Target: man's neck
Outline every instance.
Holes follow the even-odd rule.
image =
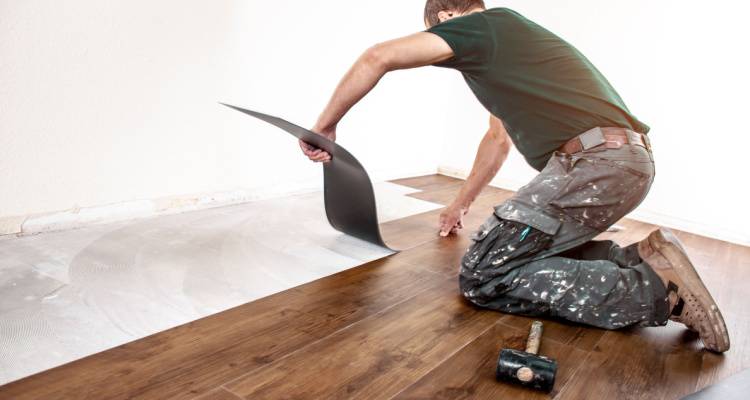
[[[474,13],[486,11],[486,10],[487,9],[479,7],[481,8],[476,8],[465,12],[462,14],[461,14],[462,16],[469,15]]]

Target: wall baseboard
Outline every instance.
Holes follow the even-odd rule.
[[[104,205],[22,216],[0,217],[0,240],[15,237],[58,231],[83,228],[87,226],[126,221],[232,205],[322,190],[322,182],[311,183],[307,180],[265,187],[209,193],[174,196],[155,199],[137,200]],[[729,232],[699,221],[689,220],[665,214],[656,210],[639,209],[631,213],[628,218],[657,225],[668,227],[750,247],[750,239],[738,233]],[[374,182],[414,176],[427,175],[437,173],[465,180],[469,172],[456,168],[441,166],[437,170],[425,169],[417,169],[406,173],[389,170],[374,171],[369,174]],[[526,183],[509,179],[495,179],[490,185],[504,189],[515,191]]]
[[[154,199],[145,199],[88,207],[78,207],[61,211],[20,216],[0,217],[0,240],[49,232],[78,229],[88,226],[119,222],[219,207],[306,193],[322,190],[322,179],[316,179],[314,183],[308,179],[263,187],[208,193],[173,196]],[[370,173],[373,182],[437,173],[434,169],[414,169],[406,173],[393,170],[377,170]]]
[[[641,207],[629,214],[627,218],[643,222],[666,227],[737,244],[745,246],[750,246],[750,237],[739,232],[728,231],[714,225],[699,221],[686,219],[671,215],[666,214],[662,212]],[[504,178],[502,179],[496,179],[491,182],[492,186],[512,191],[516,191],[527,183]],[[465,179],[469,175],[468,171],[458,168],[446,166],[440,166],[437,173],[456,178]]]
[[[83,228],[87,226],[126,221],[231,205],[320,190],[322,186],[301,181],[287,184],[250,189],[242,189],[218,192],[172,196],[154,199],[143,199],[89,207],[78,207],[61,211],[0,218],[0,239],[5,238],[32,235],[49,232]]]

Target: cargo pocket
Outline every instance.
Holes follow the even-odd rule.
[[[470,236],[470,239],[476,242],[481,241],[485,239],[489,233],[491,231],[499,225],[500,225],[501,221],[497,216],[493,214],[483,223],[475,233]]]
[[[509,201],[497,207],[494,215],[488,219],[479,231],[471,238],[475,240],[462,260],[462,275],[464,279],[474,282],[486,282],[509,271],[514,268],[527,262],[541,251],[549,247],[552,241],[553,235],[560,229],[561,221],[538,210],[513,201]]]
[[[502,219],[516,222],[527,225],[540,231],[548,235],[553,236],[557,233],[562,223],[558,218],[545,212],[540,209],[530,207],[522,203],[513,201],[508,201],[496,207],[495,208],[495,215]]]
[[[623,217],[640,203],[648,190],[650,178],[647,174],[617,164],[608,160],[596,159],[579,159],[568,173],[569,181],[564,189],[560,190],[549,203],[566,215],[586,226],[603,231]]]

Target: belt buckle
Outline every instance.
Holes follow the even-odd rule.
[[[601,145],[606,143],[606,138],[601,128],[600,127],[596,127],[579,135],[579,139],[581,143],[583,150],[587,150]]]

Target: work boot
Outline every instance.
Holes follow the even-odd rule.
[[[727,351],[731,345],[723,317],[715,302],[699,276],[680,242],[671,231],[662,228],[653,232],[645,239],[638,244],[638,251],[642,259],[646,261],[661,278],[667,288],[670,305],[670,319],[683,324],[689,329],[698,333],[706,349],[720,353]]]

